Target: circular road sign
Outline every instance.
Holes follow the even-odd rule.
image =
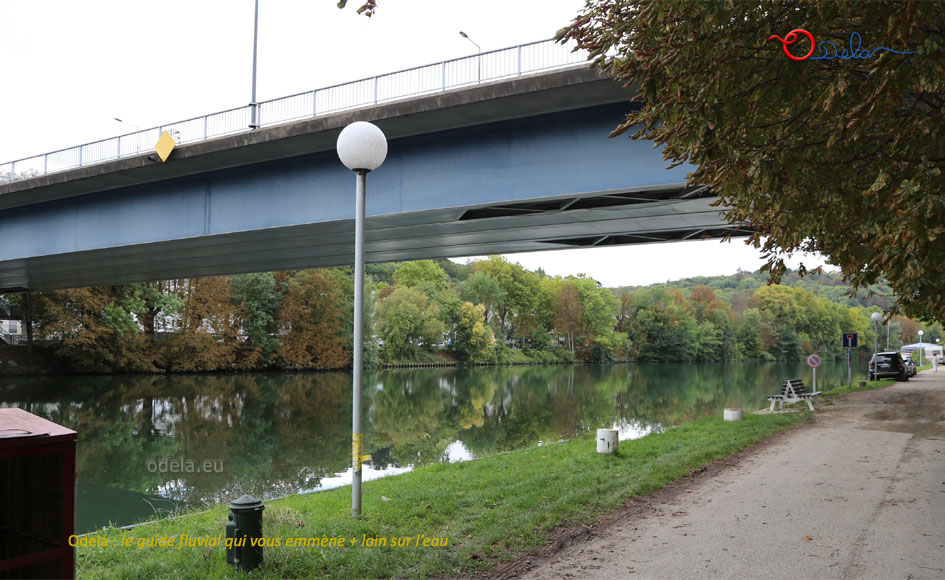
[[[807,363],[812,367],[816,368],[821,362],[821,361],[820,357],[816,354],[811,354],[807,359]]]

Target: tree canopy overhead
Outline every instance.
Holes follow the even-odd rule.
[[[765,268],[777,282],[785,270],[784,259],[794,252],[820,252],[840,268],[855,289],[886,279],[899,297],[898,308],[912,315],[945,320],[945,139],[945,2],[843,1],[826,2],[588,0],[584,9],[557,38],[574,40],[591,54],[594,64],[617,79],[638,88],[639,107],[628,108],[627,120],[612,133],[653,140],[672,164],[688,162],[698,167],[689,180],[713,187],[732,222],[747,222],[757,231],[748,241],[765,252]],[[809,60],[793,60],[786,53],[802,57],[814,48]]]

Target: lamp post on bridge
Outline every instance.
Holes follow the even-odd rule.
[[[140,151],[140,136],[140,127],[135,124],[126,121],[122,119],[117,117],[112,117],[115,121],[120,123],[135,128],[135,151],[136,153]],[[119,157],[121,154],[121,136],[118,137],[119,143]]]
[[[258,120],[258,104],[256,101],[256,82],[257,60],[258,30],[258,14],[259,0],[255,0],[254,29],[253,55],[252,72],[252,87],[250,107],[251,107],[251,121],[249,127],[254,130],[259,127]]]
[[[117,117],[113,117],[114,120],[120,123],[133,127],[136,131],[140,131],[140,128],[136,125],[132,123],[125,121],[122,119]]]
[[[388,148],[386,138],[381,130],[373,124],[359,121],[346,126],[339,135],[336,148],[340,159],[345,166],[356,174],[355,241],[353,377],[352,434],[352,515],[358,518],[361,514],[362,446],[361,413],[363,363],[363,324],[364,264],[366,185],[366,175],[380,166],[386,158]]]
[[[459,34],[464,38],[468,40],[476,46],[478,51],[477,58],[477,82],[481,82],[481,47],[464,32],[460,30]]]

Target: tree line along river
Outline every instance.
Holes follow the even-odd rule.
[[[350,482],[351,374],[346,372],[111,376],[84,375],[0,378],[0,406],[16,406],[78,431],[78,528],[86,532],[111,522],[119,526],[188,506],[230,501],[247,492],[265,498],[336,487]],[[740,407],[750,411],[768,406],[764,395],[775,393],[784,378],[802,378],[810,384],[810,368],[800,361],[794,363],[558,365],[382,370],[364,375],[364,450],[373,457],[365,466],[364,479],[397,474],[428,463],[462,460],[579,437],[602,427],[616,427],[625,440],[706,416],[720,415],[725,407]],[[848,383],[846,362],[826,362],[817,370],[820,390]],[[853,381],[865,378],[866,369],[855,367]]]

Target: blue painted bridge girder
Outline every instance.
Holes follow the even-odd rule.
[[[131,167],[87,168],[79,176],[49,176],[31,187],[0,190],[0,291],[36,290],[198,276],[350,264],[353,258],[354,177],[338,160],[333,144],[340,128],[355,119],[372,120],[389,134],[389,155],[382,167],[368,175],[366,257],[371,262],[461,256],[741,235],[747,231],[727,224],[707,189],[686,186],[687,166],[670,169],[651,143],[606,136],[621,121],[628,105],[612,96],[597,99],[572,96],[572,104],[530,108],[512,116],[502,114],[502,97],[486,101],[491,112],[470,110],[469,103],[441,103],[434,113],[395,114],[378,107],[343,113],[300,135],[252,141],[210,145],[188,155],[186,146],[160,166],[144,156]],[[561,93],[535,91],[536,102],[562,101]],[[583,90],[600,78],[573,84]]]

